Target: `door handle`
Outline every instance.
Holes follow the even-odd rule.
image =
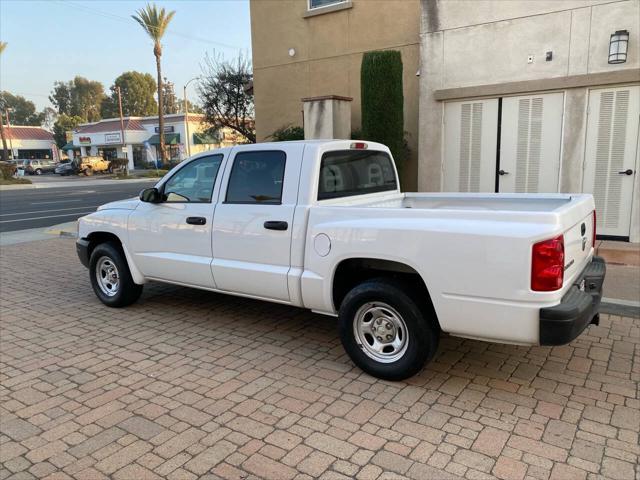
[[[282,231],[286,231],[288,228],[288,223],[285,221],[265,221],[264,223],[264,227],[265,229]]]
[[[632,169],[626,169],[628,170],[618,172],[618,174],[622,174],[630,176],[631,175],[634,173]]]
[[[498,174],[502,176],[505,175],[506,175],[510,173],[501,169],[498,172]]]
[[[206,218],[204,217],[187,217],[186,222],[187,224],[196,225],[205,225],[206,223]]]

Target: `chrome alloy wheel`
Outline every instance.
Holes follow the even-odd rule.
[[[106,256],[101,256],[96,264],[96,269],[95,271],[97,283],[101,291],[106,295],[110,297],[115,296],[118,292],[120,282],[118,270],[113,260]]]
[[[354,336],[358,345],[367,356],[380,363],[393,363],[402,357],[406,351],[409,341],[408,329],[401,315],[394,309],[385,303],[377,302],[369,302],[361,306],[355,314],[353,325]]]

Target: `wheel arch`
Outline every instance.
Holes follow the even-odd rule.
[[[353,257],[340,260],[334,269],[331,287],[331,297],[335,311],[339,311],[342,302],[350,290],[359,284],[375,278],[382,278],[395,279],[400,282],[411,285],[415,289],[414,294],[422,300],[421,305],[425,310],[425,314],[430,314],[440,328],[439,321],[427,286],[421,274],[412,266],[401,261],[372,257]]]
[[[85,238],[89,241],[88,256],[90,258],[93,251],[97,245],[108,242],[113,243],[124,255],[129,267],[134,282],[138,284],[144,284],[145,280],[143,275],[138,269],[130,255],[125,245],[117,235],[111,232],[103,231],[96,231],[88,234]]]

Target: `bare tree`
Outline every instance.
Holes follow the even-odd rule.
[[[205,122],[213,129],[229,128],[243,136],[251,143],[255,143],[256,139],[254,117],[254,106],[252,86],[253,77],[251,64],[247,57],[242,54],[232,61],[226,61],[222,56],[213,54],[213,56],[207,55],[202,66],[202,76],[197,88],[205,118]]]

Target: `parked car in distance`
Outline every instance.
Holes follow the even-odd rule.
[[[75,174],[77,173],[77,165],[75,161],[70,159],[65,159],[60,162],[56,167],[53,173],[63,176]]]
[[[320,140],[241,145],[200,153],[172,169],[155,187],[143,190],[138,198],[109,203],[79,219],[77,253],[88,270],[94,293],[107,306],[124,307],[138,300],[145,282],[152,280],[287,304],[338,317],[341,342],[354,363],[371,375],[391,380],[404,379],[418,372],[435,355],[441,330],[455,336],[520,345],[560,345],[572,341],[592,323],[597,323],[605,271],[604,260],[594,256],[596,225],[594,198],[585,194],[402,193],[395,166],[388,148],[378,143],[342,140]]]
[[[41,175],[45,173],[50,173],[54,172],[56,166],[56,162],[50,159],[29,159],[23,161],[23,168],[25,172],[30,175]]]

